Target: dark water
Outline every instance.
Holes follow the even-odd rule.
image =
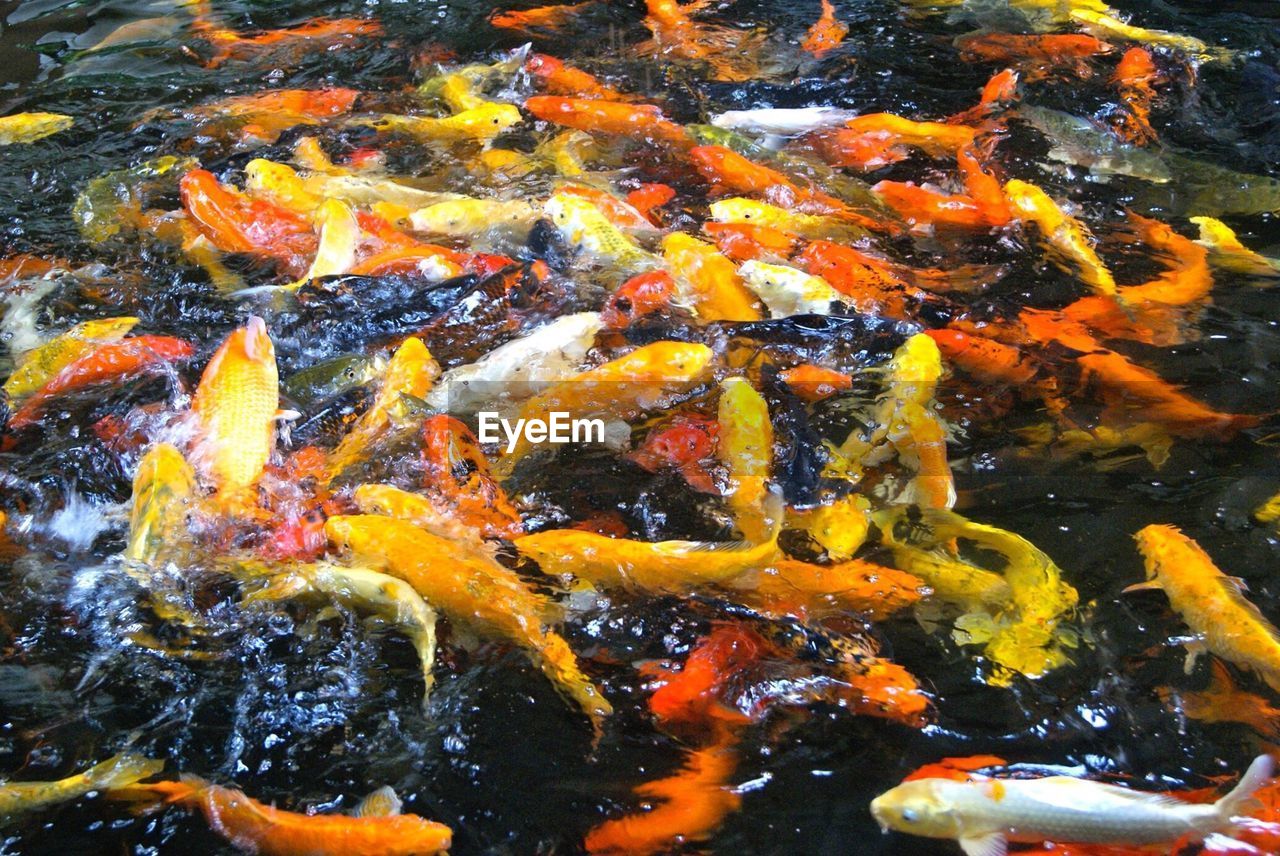
[[[714,602],[616,597],[610,609],[571,620],[565,634],[618,709],[599,745],[519,652],[491,644],[472,651],[446,644],[430,708],[424,714],[416,656],[405,640],[298,608],[251,616],[212,596],[209,615],[226,623],[217,661],[187,663],[122,643],[139,621],[137,593],[108,560],[126,537],[130,464],[87,431],[92,421],[142,402],[170,399],[197,379],[193,367],[179,377],[139,382],[52,413],[41,433],[0,454],[0,503],[21,521],[23,553],[0,564],[0,771],[35,780],[65,775],[126,746],[285,807],[344,808],[377,785],[393,784],[411,811],[454,827],[456,853],[570,853],[605,816],[634,802],[630,788],[676,767],[681,744],[651,727],[633,660],[682,656],[726,609]],[[922,732],[815,704],[802,713],[780,713],[748,731],[735,781],[744,784],[742,808],[693,853],[953,853],[952,847],[881,836],[867,812],[868,801],[913,769],[943,756],[993,753],[1014,761],[1128,775],[1151,787],[1202,786],[1211,777],[1240,771],[1258,747],[1244,726],[1188,723],[1166,709],[1152,690],[1157,684],[1203,687],[1208,664],[1182,678],[1182,650],[1162,643],[1184,629],[1158,596],[1119,597],[1120,589],[1142,578],[1131,534],[1148,523],[1178,524],[1251,588],[1251,599],[1280,621],[1280,537],[1250,519],[1253,508],[1280,488],[1280,469],[1267,425],[1228,443],[1180,441],[1159,472],[1139,456],[1108,468],[1017,454],[1010,428],[1037,421],[1033,404],[1016,404],[1002,419],[950,413],[965,429],[950,448],[964,515],[1024,535],[1056,560],[1081,595],[1081,623],[1091,640],[1068,668],[1002,690],[985,686],[969,652],[922,632],[908,613],[875,626],[885,654],[908,667],[935,697],[934,723]],[[178,35],[97,53],[84,52],[123,23],[169,16],[179,28],[189,19],[174,3],[40,1],[0,4],[0,103],[5,111],[48,110],[76,115],[76,128],[34,145],[0,150],[0,249],[106,264],[117,279],[104,291],[62,283],[40,302],[37,324],[52,329],[103,314],[138,314],[141,331],[185,336],[198,344],[197,367],[249,309],[215,297],[199,272],[160,250],[121,241],[92,246],[81,239],[69,213],[76,194],[90,178],[175,151],[227,169],[249,158],[219,139],[191,138],[189,122],[143,115],[266,88],[342,86],[389,93],[416,79],[411,61],[425,45],[445,45],[465,60],[516,47],[522,40],[486,26],[486,2],[217,3],[216,10],[231,28],[270,28],[325,15],[377,18],[387,36],[268,62],[202,68],[178,51]],[[708,81],[695,69],[634,58],[626,49],[646,38],[640,4],[616,3],[583,34],[538,42],[539,50],[626,81],[684,123],[733,107],[825,104],[933,119],[970,107],[992,68],[958,62],[950,38],[971,28],[940,16],[908,19],[896,3],[849,0],[836,6],[851,29],[845,48],[825,62],[792,63],[766,81],[738,85]],[[1145,26],[1190,34],[1240,53],[1235,63],[1205,65],[1156,112],[1164,143],[1196,158],[1250,173],[1280,176],[1280,21],[1271,2],[1130,3]],[[1171,349],[1131,349],[1188,393],[1226,411],[1273,412],[1280,390],[1280,297],[1230,274],[1215,272],[1214,301],[1201,318],[1198,341]],[[229,848],[200,819],[176,810],[140,819],[91,798],[4,828],[0,853],[219,853]],[[589,458],[555,463],[538,482],[550,502],[615,502],[652,537],[690,537],[697,509],[667,481]],[[1042,170],[1035,140],[1005,152],[1009,171],[1083,204],[1091,223],[1118,222],[1136,190],[1127,180],[1088,185]],[[738,0],[709,18],[767,27],[780,44],[799,39],[816,15],[816,3]],[[1070,80],[1038,90],[1045,106],[1092,115],[1111,97],[1102,80]],[[1052,301],[1054,274],[1025,266],[1000,285],[1000,299]],[[1277,254],[1280,226],[1272,214],[1229,219],[1247,245]],[[316,353],[282,344],[282,364],[302,367]],[[273,334],[288,339],[287,322],[273,321]],[[973,261],[1004,252],[978,246]]]

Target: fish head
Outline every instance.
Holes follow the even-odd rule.
[[[883,831],[896,831],[929,838],[958,838],[961,832],[959,815],[944,797],[939,786],[948,783],[933,779],[922,779],[904,783],[877,797],[871,803],[871,813]]]
[[[487,139],[495,137],[523,120],[520,110],[515,105],[493,102],[488,102],[466,112],[467,125],[474,130],[477,136]]]
[[[229,350],[246,360],[251,362],[275,366],[276,362],[274,347],[263,318],[252,316],[244,327],[239,330],[228,340]]]
[[[723,199],[712,203],[709,210],[712,218],[718,222],[727,223],[760,223],[764,222],[762,205],[754,200],[736,197],[728,199]]]

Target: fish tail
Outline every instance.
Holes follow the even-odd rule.
[[[140,780],[159,773],[164,769],[165,762],[161,760],[153,760],[140,755],[128,753],[121,753],[110,758],[91,768],[84,773],[86,780],[98,788],[108,789],[132,785]]]
[[[553,633],[548,633],[538,646],[538,665],[544,673],[557,687],[566,696],[590,719],[595,729],[599,732],[604,718],[612,713],[611,705],[598,688],[582,673],[576,657],[563,638]]]
[[[1222,824],[1229,824],[1233,818],[1246,815],[1260,808],[1260,802],[1254,797],[1255,792],[1268,783],[1274,775],[1274,761],[1268,754],[1258,756],[1251,764],[1235,787],[1215,804],[1218,822]]]
[[[196,777],[183,775],[179,781],[166,781],[142,784],[132,783],[124,783],[107,791],[106,796],[111,799],[132,804],[131,810],[136,814],[144,814],[160,807],[188,802],[205,787],[206,783]]]

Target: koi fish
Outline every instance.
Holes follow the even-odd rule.
[[[1094,175],[1125,175],[1158,185],[1174,185],[1175,169],[1168,159],[1153,151],[1123,142],[1110,131],[1099,127],[1087,119],[1030,104],[1022,104],[1017,109],[1017,116],[1043,134],[1050,146],[1048,155],[1050,159],[1086,168]]]
[[[679,303],[689,307],[701,323],[720,321],[757,321],[761,319],[759,305],[732,262],[717,251],[713,246],[681,232],[673,232],[662,240],[664,258],[676,284],[676,296]]]
[[[957,37],[955,44],[963,60],[970,62],[992,62],[1016,67],[1028,83],[1043,79],[1055,70],[1063,67],[1083,80],[1091,77],[1093,72],[1088,62],[1092,58],[1110,53],[1114,50],[1113,46],[1093,36],[1074,34],[1019,35],[1006,33],[981,33]]]
[[[274,450],[275,442],[275,422],[278,411],[278,374],[274,347],[263,320],[255,316],[243,327],[231,333],[208,363],[192,400],[191,412],[196,421],[198,438],[193,451],[193,464],[216,486],[220,498],[229,499],[257,482]]]
[[[618,228],[591,202],[574,194],[557,192],[544,204],[544,213],[552,221],[568,243],[588,255],[626,271],[634,271],[657,266],[657,258],[644,250]]]
[[[528,35],[538,35],[540,31],[555,33],[570,25],[585,11],[596,5],[595,0],[573,4],[540,6],[529,9],[519,10],[494,11],[489,17],[489,23],[494,27],[522,32]]]
[[[845,123],[845,127],[816,134],[809,140],[810,145],[831,165],[870,171],[906,159],[910,149],[916,149],[933,158],[951,157],[961,148],[973,143],[976,132],[967,126],[933,122],[919,122],[889,113],[859,115]]]
[[[820,59],[840,45],[849,32],[848,25],[838,20],[835,15],[835,9],[830,0],[821,0],[821,16],[808,31],[800,47],[805,51]]]
[[[1117,66],[1112,79],[1124,108],[1115,121],[1113,129],[1119,138],[1128,143],[1140,146],[1149,145],[1157,141],[1157,135],[1150,123],[1150,110],[1155,97],[1154,83],[1158,80],[1159,74],[1148,51],[1135,46],[1126,52]]]
[[[917,279],[936,287],[944,284],[961,286],[972,276],[967,270],[948,272],[905,269],[849,246],[824,240],[813,240],[792,262],[812,275],[821,277],[844,296],[844,300],[861,312],[880,314],[897,319],[913,318],[915,306],[935,301],[933,297],[908,281]],[[981,281],[990,275],[979,269],[974,276]]]
[[[317,90],[297,89],[275,90],[231,97],[185,111],[183,115],[201,121],[207,129],[231,121],[238,125],[242,136],[258,138],[268,143],[275,142],[281,132],[299,125],[314,125],[350,112],[360,94],[357,90],[337,87]]]
[[[1082,281],[1097,294],[1115,296],[1117,292],[1116,283],[1110,271],[1098,256],[1092,245],[1091,236],[1079,221],[1065,213],[1057,203],[1035,185],[1015,179],[1005,183],[1005,193],[1013,210],[1024,222],[1033,223],[1037,226],[1041,238],[1058,260],[1075,266]]]
[[[619,229],[641,235],[653,234],[656,230],[647,217],[628,203],[609,192],[583,184],[571,183],[557,185],[555,193],[578,196],[590,202]]]
[[[1106,37],[1171,48],[1188,54],[1195,58],[1204,60],[1229,59],[1233,52],[1221,48],[1211,47],[1201,40],[1190,36],[1158,30],[1148,29],[1128,24],[1105,12],[1084,8],[1075,8],[1070,11],[1069,16],[1088,30]]]
[[[61,114],[44,112],[29,112],[0,117],[0,146],[20,144],[30,144],[63,131],[73,126],[75,121],[73,117]]]
[[[718,435],[716,454],[728,472],[728,486],[725,492],[727,504],[738,528],[749,542],[764,543],[781,522],[770,520],[767,484],[772,474],[774,434],[767,403],[746,378],[732,377],[721,381],[717,413]]]
[[[830,314],[833,306],[843,304],[844,295],[832,287],[826,280],[791,267],[752,260],[742,264],[738,270],[742,279],[764,304],[773,318],[783,318],[793,315]]]
[[[871,812],[882,828],[932,838],[956,839],[966,856],[995,856],[1005,851],[1006,842],[1040,842],[1050,839],[1069,842],[1124,845],[1171,845],[1181,839],[1201,840],[1213,833],[1231,831],[1253,801],[1253,793],[1269,781],[1274,767],[1270,757],[1257,757],[1236,786],[1217,803],[1201,805],[1172,801],[1166,795],[1145,793],[1113,785],[1062,776],[1027,779],[995,779],[963,782],[940,778],[919,779],[899,785],[871,801]]]
[[[359,124],[369,124],[381,130],[400,132],[424,141],[433,142],[458,142],[469,141],[488,143],[524,119],[515,105],[495,102],[485,102],[479,106],[445,117],[417,116],[407,116],[384,114],[369,120],[355,120]]]
[[[711,79],[727,82],[742,82],[759,77],[759,65],[755,58],[762,47],[760,33],[696,22],[690,15],[707,6],[705,0],[695,0],[683,5],[677,0],[645,0],[647,14],[644,22],[653,35],[652,40],[636,47],[638,54],[707,63]]]
[[[6,782],[0,785],[0,826],[7,825],[24,815],[75,799],[95,791],[126,786],[161,772],[165,763],[133,754],[123,753],[114,756],[80,773],[57,781],[37,782]]]
[[[223,185],[209,172],[198,169],[187,172],[180,181],[181,196],[184,209],[207,239],[224,252],[252,253],[276,259],[287,272],[296,277],[304,273],[316,251],[318,242],[309,219],[266,200],[251,198],[236,190]]]
[[[248,35],[218,26],[202,17],[193,22],[192,29],[213,47],[209,57],[200,57],[188,48],[183,48],[189,55],[195,57],[207,68],[217,68],[229,60],[246,61],[282,48],[302,49],[313,44],[334,43],[366,36],[382,35],[383,29],[378,22],[351,18],[317,18],[298,25],[270,30]]]
[[[549,95],[591,99],[622,103],[638,101],[637,97],[623,93],[602,82],[587,72],[569,65],[558,59],[544,54],[535,53],[530,55],[524,67],[535,79],[539,87]],[[563,9],[568,7],[550,7]],[[579,4],[584,6],[593,4]]]
[[[1040,368],[1033,360],[1016,347],[954,329],[939,329],[925,331],[935,342],[946,359],[979,381],[989,384],[1001,384],[1019,387],[1029,384],[1040,372]]]
[[[651,271],[633,276],[620,286],[609,299],[600,315],[604,326],[611,329],[625,328],[639,318],[670,306],[677,293],[677,284],[667,271]]]
[[[127,560],[150,566],[162,564],[182,554],[182,546],[191,540],[186,517],[196,497],[197,480],[195,472],[177,447],[160,442],[149,449],[139,462],[133,481],[129,541],[123,555]]]
[[[1221,661],[1214,659],[1210,665],[1211,672],[1209,686],[1204,691],[1185,691],[1167,687],[1157,688],[1156,692],[1162,701],[1184,716],[1201,722],[1216,723],[1230,722],[1244,724],[1260,736],[1272,741],[1280,737],[1280,711],[1258,695],[1241,690],[1234,682],[1228,669]]]
[[[526,335],[498,347],[474,362],[454,367],[444,373],[426,396],[427,405],[435,410],[457,413],[470,413],[499,398],[506,402],[522,401],[552,384],[566,379],[581,369],[600,329],[614,324],[607,308],[602,313],[586,312],[566,315],[536,328]],[[644,301],[625,285],[616,294],[628,294],[634,311],[639,309]]]
[[[1191,222],[1199,227],[1199,236],[1196,243],[1209,250],[1211,262],[1219,268],[1246,275],[1270,278],[1280,276],[1280,260],[1265,257],[1249,249],[1242,244],[1234,231],[1215,217],[1190,217]]]
[[[185,775],[177,782],[160,782],[115,789],[108,794],[112,798],[180,806],[203,813],[212,830],[242,849],[265,856],[296,856],[303,853],[321,856],[357,855],[408,856],[412,854],[444,854],[452,844],[452,832],[449,827],[414,815],[399,814],[399,800],[376,799],[365,804],[369,809],[377,805],[382,813],[367,812],[354,816],[292,812],[270,806],[249,797],[240,790],[213,784],[195,776]]]
[[[913,231],[926,234],[938,230],[980,231],[989,229],[1002,224],[992,220],[987,209],[971,197],[963,194],[949,194],[909,182],[886,181],[875,184],[872,189],[880,199],[906,221]]]
[[[1201,640],[1204,649],[1240,667],[1254,672],[1274,689],[1280,688],[1280,631],[1244,596],[1245,588],[1241,580],[1224,575],[1196,542],[1172,526],[1150,524],[1134,536],[1145,561],[1148,581],[1128,587],[1125,592],[1154,589],[1164,591],[1174,609]]]
[[[715,222],[765,227],[776,231],[812,240],[857,241],[867,237],[867,232],[862,227],[834,217],[799,213],[761,201],[737,197],[715,201],[709,208]]]
[[[524,532],[520,515],[492,474],[489,463],[472,432],[458,420],[443,414],[427,418],[422,427],[422,458],[425,487],[447,514],[475,533],[487,538],[511,538]]]
[[[672,776],[647,782],[635,788],[635,794],[647,801],[646,810],[605,821],[588,832],[583,845],[587,852],[593,854],[629,854],[635,856],[662,853],[685,842],[705,840],[713,834],[726,816],[738,810],[742,799],[728,783],[738,765],[737,738],[726,737],[709,747],[690,750],[683,766]]]
[[[527,202],[517,199],[507,201],[491,199],[464,198],[440,202],[414,211],[410,216],[410,223],[415,231],[439,234],[459,238],[473,238],[494,228],[508,227],[526,230],[540,216],[538,210]]]
[[[140,320],[135,317],[118,317],[83,322],[24,354],[1,388],[11,402],[21,401],[34,394],[60,374],[65,369],[97,348],[122,339]]]
[[[703,222],[703,230],[715,243],[723,255],[736,262],[753,260],[782,262],[788,260],[800,247],[799,237],[771,227],[748,223],[724,223],[716,221]]]
[[[719,494],[707,465],[713,459],[718,435],[718,422],[707,418],[678,415],[669,422],[653,428],[638,447],[626,457],[648,472],[657,472],[666,467],[674,467],[692,488],[700,493]]]
[[[768,108],[728,111],[713,116],[710,120],[711,125],[718,128],[739,131],[752,131],[770,135],[794,136],[829,127],[842,125],[858,115],[855,111],[823,106],[798,108]]]
[[[331,453],[327,476],[331,481],[358,460],[366,456],[392,423],[394,413],[401,405],[401,397],[405,395],[421,398],[426,394],[440,374],[440,367],[420,339],[411,336],[403,342],[390,359],[381,386],[373,403]]]
[[[820,401],[852,388],[852,377],[847,374],[812,363],[805,363],[779,372],[780,379],[794,392],[807,402]]]
[[[677,192],[668,185],[659,183],[644,183],[627,194],[626,201],[652,223],[656,225],[661,225],[661,216],[654,210],[664,206],[675,198]]]
[[[991,77],[981,90],[978,104],[948,118],[947,122],[974,126],[981,124],[1020,100],[1019,87],[1020,77],[1015,69],[1004,69]]]
[[[637,139],[683,149],[690,147],[692,142],[683,127],[664,118],[660,109],[654,106],[598,99],[560,97],[556,96],[533,96],[525,100],[524,108],[538,119],[582,131]]]
[[[320,229],[317,250],[309,268],[299,280],[291,284],[289,288],[299,287],[313,279],[347,273],[355,266],[362,233],[360,222],[356,214],[347,203],[334,199],[327,199],[320,205],[315,217]]]
[[[761,543],[672,541],[646,542],[611,537],[581,530],[559,529],[519,537],[513,542],[520,554],[536,562],[543,573],[583,580],[600,589],[627,589],[656,594],[690,594],[727,581],[770,562],[778,553],[776,534]]]
[[[819,621],[828,617],[852,613],[866,615],[871,621],[880,621],[914,604],[930,592],[929,586],[918,576],[865,561],[849,559],[828,566],[787,559],[780,559],[755,572],[728,583],[725,587],[735,601],[765,615],[791,618],[804,622]]]
[[[398,578],[362,568],[344,567],[327,562],[307,563],[294,563],[278,568],[268,566],[255,571],[254,577],[265,583],[241,598],[242,605],[296,599],[305,595],[320,595],[358,606],[374,613],[407,636],[418,654],[425,685],[423,700],[425,706],[434,682],[433,671],[436,643],[436,613],[409,584]]]
[[[410,583],[426,600],[452,619],[488,636],[512,641],[527,649],[536,665],[597,726],[612,711],[609,703],[582,673],[575,656],[562,637],[544,628],[544,617],[555,613],[554,604],[525,585],[518,576],[487,556],[459,542],[442,539],[399,519],[372,515],[332,516],[326,523],[326,534],[337,547],[349,551],[357,561],[371,565]]]
[[[607,413],[624,420],[659,406],[668,396],[690,389],[707,378],[711,370],[712,350],[703,344],[660,341],[642,347],[598,367],[572,376],[529,400],[521,410],[521,418],[546,418],[546,414],[555,411],[569,412],[573,417],[586,417],[594,414]],[[504,479],[532,446],[522,431],[517,446],[498,462],[496,470]]]

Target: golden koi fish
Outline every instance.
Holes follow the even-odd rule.
[[[1114,277],[1093,248],[1091,237],[1082,223],[1067,214],[1040,187],[1017,179],[1005,183],[1005,193],[1014,212],[1025,221],[1036,224],[1043,240],[1053,252],[1064,260],[1075,265],[1082,280],[1097,294],[1115,297],[1117,290]]]
[[[74,120],[71,116],[45,112],[27,112],[0,117],[0,146],[32,143],[72,127]]]
[[[94,791],[125,786],[161,772],[165,763],[132,754],[119,754],[80,773],[60,780],[43,782],[11,782],[0,785],[0,827],[23,815],[72,800]]]
[[[773,457],[773,432],[767,403],[745,378],[735,377],[722,381],[718,409],[719,441],[716,448],[717,456],[729,472],[729,488],[726,494],[727,503],[737,525],[746,540],[755,544],[767,540],[770,523],[766,518],[765,508]]]
[[[665,237],[662,242],[664,257],[677,285],[680,302],[690,307],[701,323],[717,321],[757,321],[762,317],[758,301],[744,283],[733,263],[712,245],[680,232],[674,232]]]

